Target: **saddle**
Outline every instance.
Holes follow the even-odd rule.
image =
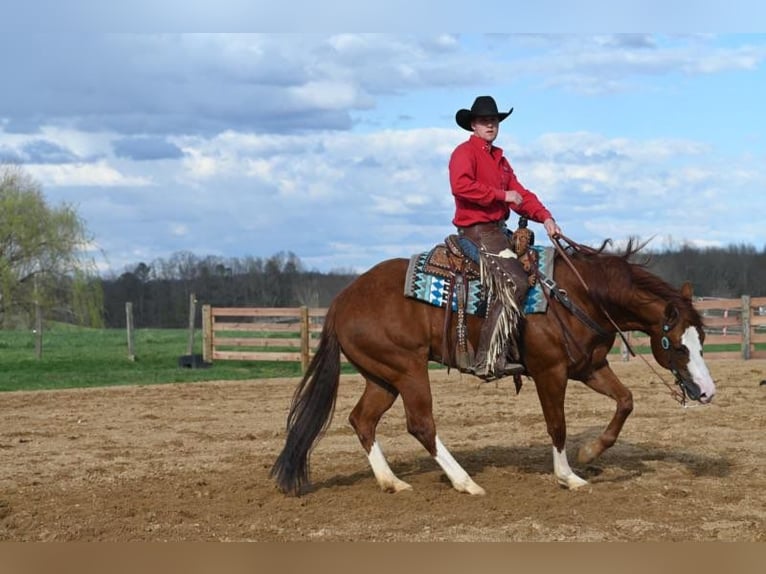
[[[445,238],[444,244],[436,245],[429,253],[424,262],[423,271],[438,277],[450,278],[459,274],[466,280],[480,279],[480,270],[478,254],[478,247],[469,239],[456,235],[450,235]]]
[[[450,278],[462,273],[465,280],[471,280],[480,279],[481,273],[479,259],[479,247],[472,241],[466,237],[454,234],[446,237],[443,244],[436,245],[427,255],[423,263],[423,271],[437,277]],[[534,272],[537,266],[538,254],[532,247],[534,240],[534,235],[532,231],[526,228],[519,228],[510,240],[511,246],[527,275],[530,287],[536,283],[536,276]]]
[[[467,338],[466,310],[468,301],[467,285],[469,281],[481,280],[481,269],[479,261],[479,247],[472,241],[466,237],[458,235],[450,235],[445,238],[444,243],[433,248],[424,261],[424,271],[435,276],[451,279],[447,301],[456,300],[456,309],[455,344],[451,346],[450,328],[452,323],[453,305],[446,305],[443,330],[442,361],[449,366],[450,358],[454,357],[458,369],[462,371],[467,370],[473,363],[474,352]],[[526,227],[526,221],[520,222],[520,226],[509,239],[511,247],[528,276],[529,287],[535,286],[538,260],[538,252],[531,248],[534,243],[534,233]],[[484,300],[486,291],[482,283],[479,296]],[[520,378],[514,377],[518,391],[520,387]],[[486,310],[486,300],[483,306],[482,311]],[[480,317],[485,313],[479,312]]]

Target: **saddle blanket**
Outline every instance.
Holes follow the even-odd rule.
[[[451,288],[452,278],[439,276],[429,273],[423,269],[431,251],[417,254],[411,256],[406,275],[404,295],[440,307],[445,307]],[[486,310],[486,302],[483,297],[480,281],[476,279],[467,281],[466,288],[467,296],[466,312],[478,316],[483,316]],[[538,282],[528,290],[523,310],[524,314],[543,313],[547,310],[547,300],[544,294],[542,285]],[[538,254],[538,268],[546,277],[551,277],[554,256],[553,247],[531,246]],[[453,312],[457,310],[457,293],[454,289],[451,304]]]

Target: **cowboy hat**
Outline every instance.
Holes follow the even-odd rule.
[[[471,124],[472,120],[477,117],[492,116],[497,116],[501,122],[514,111],[512,107],[507,113],[498,112],[496,101],[490,96],[478,96],[475,100],[470,110],[466,109],[461,109],[457,111],[455,118],[458,125],[462,128],[468,131],[472,131]]]

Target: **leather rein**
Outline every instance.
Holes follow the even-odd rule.
[[[678,371],[674,368],[672,355],[669,350],[668,336],[663,336],[663,347],[669,354],[670,363],[677,381],[677,388],[669,384],[662,376],[648,361],[643,355],[637,355],[630,344],[627,336],[600,302],[596,302],[601,312],[614,328],[619,335],[631,357],[639,356],[669,390],[672,397],[682,405],[686,405],[686,394],[683,387],[680,383]],[[611,334],[595,321],[569,298],[565,290],[560,289],[554,280],[537,271],[537,276],[543,286],[548,290],[547,297],[552,297],[584,324],[601,337],[606,338]],[[585,289],[586,293],[590,296],[591,292],[589,287],[566,253],[566,248],[562,243],[577,252],[595,256],[600,251],[576,242],[561,233],[554,237],[550,237],[554,247]],[[556,316],[565,333],[569,334],[560,318]],[[663,332],[669,331],[669,325],[663,325]],[[567,348],[570,360],[575,361]],[[583,353],[582,347],[577,343]]]

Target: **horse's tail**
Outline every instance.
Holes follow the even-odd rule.
[[[274,478],[279,489],[284,493],[299,496],[309,483],[309,458],[311,451],[327,429],[333,417],[340,376],[340,347],[334,324],[334,306],[330,307],[327,314],[316,353],[295,392],[287,419],[287,435],[285,445],[270,471],[270,476]]]

